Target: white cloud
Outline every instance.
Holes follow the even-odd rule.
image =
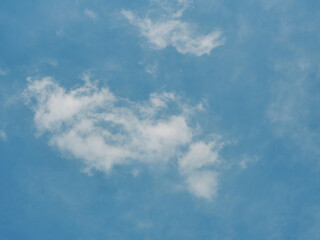
[[[132,171],[132,175],[135,177],[138,177],[140,173],[141,172],[137,169],[135,167]]]
[[[217,191],[217,174],[209,168],[217,164],[218,154],[222,146],[218,140],[207,141],[201,140],[195,140],[198,127],[193,127],[190,123],[191,115],[197,110],[182,103],[174,93],[163,93],[151,94],[149,100],[144,102],[134,102],[117,97],[107,88],[99,88],[90,81],[89,76],[84,76],[85,84],[81,86],[68,91],[60,86],[50,76],[39,80],[28,77],[28,86],[24,93],[28,104],[34,112],[34,121],[39,133],[48,135],[50,144],[63,152],[83,160],[88,171],[95,169],[109,173],[115,165],[126,164],[133,164],[137,162],[148,164],[164,164],[170,161],[177,161],[178,171],[182,176],[189,191],[199,197],[210,199]],[[136,170],[132,173],[137,176]]]
[[[246,169],[250,163],[251,164],[252,164],[258,161],[259,161],[259,157],[257,156],[249,157],[245,155],[244,155],[241,160],[240,159],[239,165],[242,169]]]
[[[267,110],[267,115],[271,123],[276,134],[280,137],[288,137],[298,144],[299,147],[303,148],[305,153],[320,154],[320,149],[319,145],[320,139],[319,130],[312,125],[320,118],[316,109],[320,100],[320,96],[316,90],[316,85],[310,77],[314,67],[311,61],[304,57],[298,57],[300,58],[278,61],[275,67],[276,72],[281,74],[279,78],[275,80],[271,89],[272,98]]]
[[[181,174],[187,179],[188,186],[187,187],[189,191],[199,197],[210,199],[216,194],[217,190],[217,174],[213,171],[208,169],[208,167],[213,166],[218,163],[218,154],[221,148],[222,148],[222,144],[217,141],[204,142],[202,141],[198,142],[194,142],[190,144],[188,152],[178,160],[179,170]]]
[[[97,16],[95,12],[91,10],[87,9],[85,9],[84,12],[85,15],[94,20],[98,19],[97,18]]]
[[[63,34],[64,30],[64,28],[60,28],[60,29],[56,31],[56,36],[59,37]]]
[[[189,150],[187,154],[182,158],[179,161],[179,165],[182,172],[186,172],[187,173],[196,169],[200,169],[208,165],[216,163],[218,158],[218,154],[216,151],[212,151],[212,147],[217,147],[215,142],[211,142],[207,143],[203,142],[196,142],[191,145]]]
[[[5,131],[0,129],[0,138],[2,141],[6,141],[7,139],[7,135]]]
[[[145,69],[145,71],[149,74],[153,75],[156,74],[158,68],[158,64],[148,64]]]
[[[225,41],[220,31],[216,30],[206,35],[199,34],[194,30],[194,26],[190,23],[179,20],[184,10],[184,7],[183,10],[177,12],[166,18],[158,20],[153,20],[147,17],[142,19],[134,15],[131,11],[125,10],[121,11],[122,15],[132,24],[138,27],[142,35],[146,38],[153,48],[158,49],[163,49],[169,46],[175,47],[177,51],[183,54],[192,54],[199,56],[211,53],[212,49],[224,44]]]
[[[137,226],[139,229],[144,229],[151,228],[153,225],[151,221],[138,221]]]
[[[189,191],[198,197],[204,198],[206,199],[210,199],[216,194],[218,185],[217,178],[217,174],[213,171],[196,171],[191,174],[187,176],[186,180],[188,184],[188,187]]]
[[[54,59],[48,59],[47,61],[49,65],[51,65],[53,67],[57,67],[58,65],[58,61]]]
[[[8,74],[9,72],[9,70],[1,68],[0,69],[0,75],[4,76]]]

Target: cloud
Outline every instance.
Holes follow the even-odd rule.
[[[194,127],[191,120],[193,115],[198,111],[197,107],[186,106],[174,93],[152,93],[148,101],[140,102],[135,102],[115,96],[108,88],[99,88],[89,80],[89,76],[84,76],[85,84],[71,90],[67,90],[62,87],[50,77],[39,79],[28,78],[28,86],[24,93],[27,103],[34,112],[34,121],[39,134],[47,134],[50,145],[65,153],[83,161],[88,171],[94,169],[109,173],[114,166],[123,164],[132,165],[136,163],[151,164],[166,164],[173,161],[177,162],[178,172],[181,176],[187,189],[192,193],[199,197],[210,199],[214,196],[217,190],[217,174],[212,168],[217,165],[219,152],[222,146],[219,138],[213,135],[203,139],[197,134],[199,127]]]
[[[139,229],[147,229],[152,227],[153,226],[152,222],[148,221],[138,221],[137,226]]]
[[[317,82],[312,80],[312,74],[315,67],[308,58],[300,57],[300,58],[278,61],[275,67],[276,72],[280,77],[274,81],[271,90],[272,98],[267,110],[267,115],[271,124],[276,134],[280,137],[288,137],[298,144],[300,148],[303,148],[305,153],[311,153],[320,154],[319,140],[320,142],[319,131],[315,126],[315,122],[318,122],[319,116],[317,109],[320,98],[317,89]]]
[[[0,140],[5,141],[7,140],[7,135],[5,131],[0,129]]]
[[[64,30],[65,29],[61,28],[60,29],[56,31],[56,36],[59,37],[63,34]]]
[[[217,172],[206,169],[209,167],[217,164],[218,160],[218,154],[223,145],[217,141],[206,142],[201,141],[190,144],[188,152],[178,160],[179,170],[181,175],[185,176],[186,180],[188,184],[188,190],[197,196],[209,199],[216,194],[218,184],[217,181]]]
[[[251,164],[252,164],[258,161],[259,161],[259,157],[257,156],[250,157],[245,155],[244,155],[240,161],[239,165],[242,169],[246,169],[250,163]]]
[[[186,181],[187,179],[188,187],[189,191],[194,194],[198,197],[201,197],[207,199],[211,199],[216,193],[218,184],[217,180],[217,176],[215,172],[211,171],[205,171],[197,172],[197,171],[187,176]]]
[[[146,38],[152,47],[156,49],[163,49],[169,46],[175,47],[179,53],[186,54],[192,54],[199,56],[206,54],[210,54],[213,49],[224,44],[225,40],[222,36],[221,32],[218,30],[213,31],[207,35],[203,35],[196,32],[193,25],[187,22],[181,21],[180,18],[184,10],[184,8],[180,11],[176,12],[167,17],[158,20],[154,20],[147,17],[142,19],[134,15],[131,11],[125,10],[121,11],[122,15],[132,24],[138,27],[142,36]]]
[[[148,64],[145,69],[146,73],[153,75],[155,75],[157,71],[158,67],[158,64]]]
[[[91,10],[87,9],[85,9],[84,12],[85,15],[94,20],[98,19],[97,18],[97,16],[95,12]]]
[[[9,70],[1,68],[0,69],[0,75],[4,76],[8,74],[9,72]]]

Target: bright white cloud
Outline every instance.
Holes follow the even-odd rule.
[[[117,97],[107,88],[99,88],[90,82],[90,78],[86,76],[84,85],[68,91],[60,86],[51,78],[36,79],[28,78],[28,86],[24,93],[28,103],[34,112],[34,121],[39,133],[47,133],[50,144],[65,153],[70,154],[74,157],[83,160],[88,170],[95,169],[108,173],[115,165],[124,164],[133,164],[137,162],[148,164],[164,164],[170,161],[177,161],[178,171],[185,180],[186,188],[192,193],[199,197],[209,199],[213,197],[217,190],[217,175],[211,168],[217,164],[218,155],[221,145],[217,140],[208,141],[200,140],[194,141],[199,127],[192,127],[189,122],[192,114],[196,109],[182,103],[176,95],[171,93],[163,93],[151,94],[148,101],[138,103]]]
[[[199,56],[206,54],[210,54],[213,49],[219,46],[224,44],[225,41],[220,31],[216,30],[206,35],[203,35],[196,32],[193,25],[187,22],[182,21],[178,18],[180,18],[184,10],[184,8],[180,11],[176,12],[167,18],[158,20],[153,20],[147,17],[142,19],[136,16],[130,11],[126,10],[120,11],[124,17],[129,20],[130,23],[138,27],[142,35],[146,38],[153,48],[158,49],[163,49],[169,46],[175,47],[177,51],[183,54],[192,54]]]
[[[87,9],[85,9],[84,12],[85,15],[94,20],[98,19],[97,18],[97,16],[95,12],[91,10]]]

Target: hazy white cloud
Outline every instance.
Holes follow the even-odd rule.
[[[209,199],[216,195],[218,184],[217,177],[217,173],[213,171],[196,171],[187,176],[186,180],[187,182],[189,191],[198,197]]]
[[[157,9],[158,8],[160,10],[165,11],[167,14],[168,15],[174,18],[178,18],[182,16],[184,12],[190,5],[193,1],[191,0],[151,0],[151,3],[155,3]]]
[[[134,15],[131,11],[125,10],[121,11],[122,15],[132,24],[138,27],[142,36],[146,38],[152,47],[156,49],[163,49],[169,46],[175,47],[177,51],[183,54],[192,54],[199,56],[211,53],[212,49],[224,44],[225,40],[222,36],[221,32],[218,30],[213,31],[207,35],[203,35],[195,31],[195,26],[187,22],[180,20],[180,18],[184,10],[182,7],[181,11],[176,12],[167,17],[155,20],[148,17],[144,18],[140,18]]]
[[[152,75],[156,74],[156,73],[158,69],[158,64],[149,64],[145,67],[145,71],[150,74]]]
[[[4,76],[8,74],[9,72],[9,70],[8,69],[4,69],[0,67],[0,75]]]
[[[58,65],[58,61],[54,59],[49,59],[48,58],[47,63],[53,67],[57,67]]]
[[[132,175],[135,177],[138,177],[140,173],[141,172],[137,169],[135,167],[132,171]]]
[[[316,111],[320,98],[316,91],[315,84],[310,77],[314,67],[311,61],[306,58],[301,57],[296,59],[292,59],[287,61],[278,61],[275,67],[276,72],[278,72],[281,78],[275,80],[271,90],[272,96],[272,100],[269,105],[267,111],[267,115],[274,128],[276,134],[281,137],[289,137],[297,143],[301,147],[308,151],[305,152],[319,154],[320,152],[319,142],[320,142],[319,132],[317,128],[313,127],[315,120],[319,119],[318,111]]]
[[[147,229],[152,227],[153,225],[151,221],[138,221],[137,226],[139,229]]]
[[[4,130],[0,130],[0,138],[2,141],[6,141],[7,140],[7,136],[5,131]]]
[[[117,97],[107,88],[99,88],[90,81],[89,76],[84,76],[85,84],[69,91],[60,86],[50,77],[39,79],[28,78],[28,88],[24,92],[28,104],[34,112],[34,122],[40,134],[46,133],[49,137],[50,144],[63,152],[83,160],[88,171],[95,169],[108,173],[115,165],[124,164],[133,164],[137,162],[148,164],[164,164],[170,161],[177,161],[178,171],[185,180],[185,186],[192,193],[199,197],[209,199],[213,197],[217,190],[217,175],[214,170],[210,169],[218,163],[218,154],[222,146],[217,137],[208,136],[211,140],[200,140],[196,133],[199,127],[193,127],[190,123],[191,115],[198,109],[183,104],[175,94],[166,92],[150,94],[150,100],[143,102],[134,102]],[[138,172],[134,170],[133,174],[137,176]]]
[[[60,29],[56,31],[56,36],[59,37],[63,34],[64,30],[63,26],[61,29],[60,27]]]
[[[94,20],[98,19],[97,18],[97,16],[95,12],[91,10],[87,9],[85,9],[84,12],[85,15]]]
[[[253,164],[258,161],[259,161],[259,157],[257,156],[250,157],[245,155],[244,155],[241,160],[240,159],[239,166],[243,169],[244,169],[248,167],[248,165]]]
[[[0,140],[5,141],[7,140],[7,133],[4,131],[6,130],[0,129]]]

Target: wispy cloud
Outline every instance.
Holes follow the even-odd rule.
[[[217,173],[211,168],[217,165],[219,153],[222,146],[221,141],[215,136],[210,136],[203,139],[197,135],[198,128],[190,123],[192,116],[197,112],[198,108],[185,105],[175,94],[166,92],[151,94],[149,100],[144,102],[134,102],[117,97],[107,88],[99,88],[91,82],[88,76],[86,76],[84,85],[68,91],[59,85],[51,78],[36,79],[30,78],[28,86],[24,93],[29,105],[34,112],[34,120],[39,133],[48,133],[50,144],[61,151],[83,160],[88,170],[95,169],[109,173],[115,165],[126,164],[133,164],[137,162],[148,164],[165,164],[171,161],[177,161],[178,171],[183,178],[187,189],[196,196],[208,199],[212,198],[217,190]]]
[[[5,141],[7,140],[7,135],[5,131],[0,129],[0,140]]]
[[[0,67],[0,75],[4,76],[8,74],[9,72],[9,70],[8,69],[4,69]]]
[[[271,90],[272,94],[272,100],[269,105],[267,112],[267,116],[272,124],[277,135],[283,137],[289,137],[309,152],[318,154],[320,153],[319,140],[319,132],[314,123],[316,119],[319,119],[319,115],[317,110],[319,99],[320,101],[319,94],[315,94],[317,89],[315,84],[310,76],[314,67],[311,61],[301,56],[299,59],[292,59],[285,61],[278,61],[275,67],[276,72],[280,74],[281,78],[277,79],[274,83]]]
[[[158,68],[158,64],[149,64],[145,67],[145,71],[150,74],[152,75],[156,74]]]
[[[177,51],[183,54],[192,54],[199,56],[206,54],[210,54],[213,49],[224,44],[226,40],[222,37],[222,33],[218,30],[215,30],[208,34],[204,35],[197,32],[193,24],[180,20],[181,17],[187,5],[186,1],[180,1],[183,6],[180,10],[173,12],[169,11],[168,15],[157,19],[153,19],[149,17],[142,18],[138,17],[132,12],[128,10],[122,10],[121,13],[131,24],[138,27],[142,36],[145,37],[152,47],[156,49],[163,49],[169,46],[175,47]]]
[[[85,9],[84,12],[85,15],[94,20],[98,19],[97,18],[97,15],[94,11],[87,9]]]
[[[62,26],[60,29],[56,31],[56,36],[59,37],[62,35],[64,30]]]

